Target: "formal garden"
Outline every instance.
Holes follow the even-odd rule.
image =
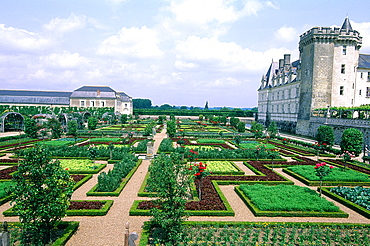
[[[67,128],[51,118],[41,125],[31,118],[24,118],[25,134],[18,134],[0,139],[0,207],[3,221],[7,221],[12,245],[83,245],[84,235],[95,235],[91,229],[97,220],[111,226],[125,212],[120,220],[130,220],[140,237],[136,244],[145,245],[370,245],[370,165],[358,157],[362,152],[363,136],[354,129],[347,129],[343,134],[340,148],[335,147],[332,128],[325,126],[319,128],[315,142],[302,141],[279,136],[274,122],[267,129],[255,122],[248,128],[237,117],[216,117],[189,119],[162,116],[147,118],[105,115],[105,120],[92,117],[85,119],[76,115],[67,121]],[[123,203],[127,211],[116,210]],[[123,239],[124,228],[120,228],[119,232]],[[151,147],[154,156],[148,154]]]

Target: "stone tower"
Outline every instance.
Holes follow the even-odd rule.
[[[344,22],[341,28],[319,27],[314,27],[300,36],[299,46],[301,65],[301,75],[299,107],[297,125],[297,134],[308,135],[311,110],[318,108],[326,108],[329,106],[349,106],[353,105],[354,101],[356,70],[359,58],[359,52],[362,42],[362,38],[357,31],[352,29],[348,16]]]

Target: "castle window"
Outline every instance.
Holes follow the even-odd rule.
[[[368,72],[367,81],[370,82],[370,72]]]
[[[362,80],[363,76],[363,72],[360,73],[360,77]]]
[[[90,101],[90,107],[95,107],[95,101]]]
[[[359,95],[361,95],[362,91],[363,90],[359,90]]]
[[[340,86],[340,95],[344,95],[344,86]]]
[[[80,107],[85,107],[85,102],[86,101],[82,100],[80,102]]]
[[[127,107],[127,104],[125,104],[125,107]]]
[[[341,67],[341,73],[344,74],[345,74],[345,64],[342,64]]]
[[[101,107],[105,107],[106,106],[106,102],[104,101],[100,101],[100,105]]]
[[[370,87],[367,87],[366,90],[366,97],[370,97]]]
[[[347,46],[343,46],[342,53],[344,55],[346,55],[347,51]]]

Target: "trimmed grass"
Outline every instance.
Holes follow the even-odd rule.
[[[319,197],[318,193],[308,188],[291,185],[282,185],[270,186],[257,184],[255,185],[241,185],[240,188],[243,192],[258,209],[265,211],[293,211],[316,212],[336,212],[340,211],[339,208],[332,203],[321,197]]]
[[[333,168],[331,173],[330,173],[322,179],[325,181],[333,181],[354,182],[370,182],[370,179],[368,175],[349,169],[343,170],[340,168]],[[289,170],[311,181],[319,181],[319,177],[315,176],[314,166],[308,165],[300,165],[296,166],[292,166],[287,168]]]
[[[197,142],[200,143],[215,143],[224,144],[225,142],[224,140],[218,139],[198,139]]]

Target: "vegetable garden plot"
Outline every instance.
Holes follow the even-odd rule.
[[[102,164],[93,162],[92,160],[86,159],[59,159],[60,162],[62,167],[67,170],[71,173],[87,173],[85,172],[92,173],[99,172],[100,170],[106,166],[106,164]]]
[[[245,173],[237,167],[233,162],[229,161],[203,161],[203,163],[207,165],[207,171],[211,172],[213,174],[229,174],[242,175]]]

